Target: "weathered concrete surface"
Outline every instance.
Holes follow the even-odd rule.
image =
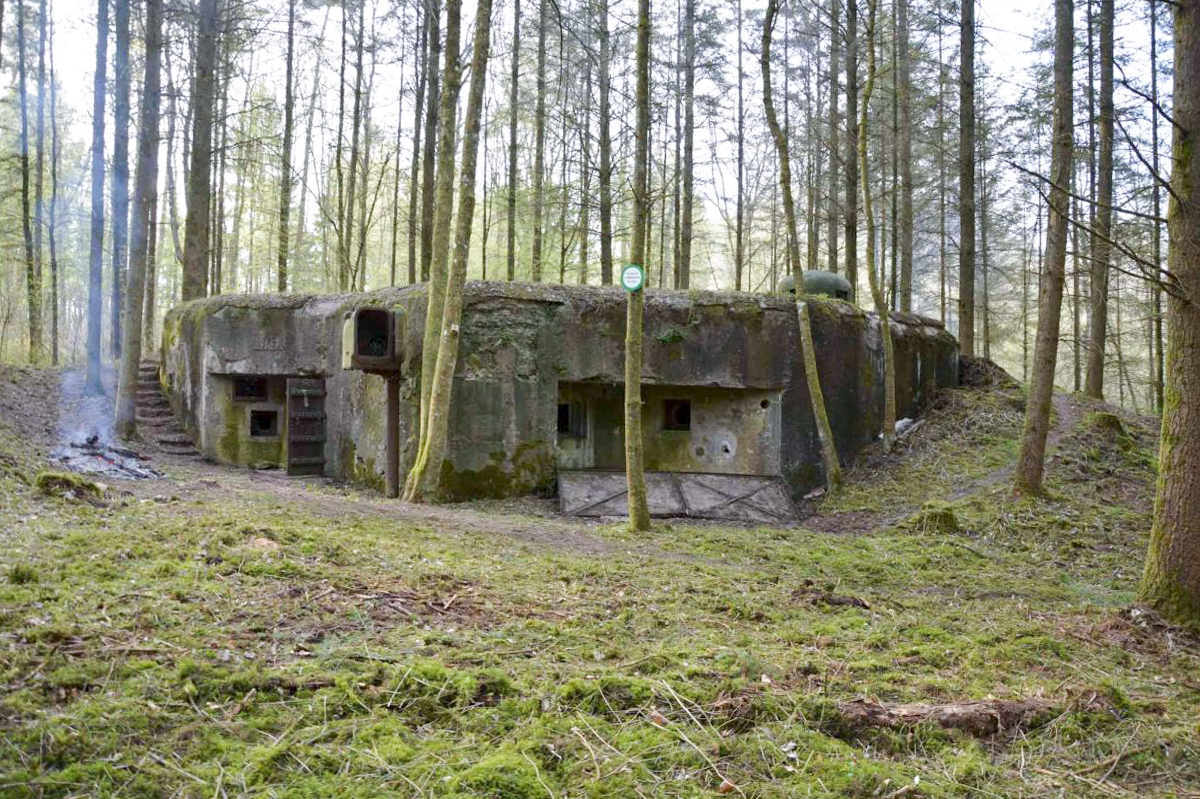
[[[620,382],[623,376],[625,295],[621,289],[520,283],[468,282],[454,390],[449,451],[442,473],[447,498],[515,495],[552,489],[558,465],[620,468],[623,441]],[[800,353],[795,303],[791,298],[732,293],[649,291],[646,297],[644,371],[648,467],[667,470],[782,475],[796,496],[821,482],[821,464]],[[162,377],[178,413],[204,454],[222,462],[249,464],[268,459],[259,447],[233,443],[245,434],[243,409],[231,400],[231,375],[308,376],[325,378],[327,395],[326,474],[382,487],[384,463],[384,381],[381,377],[340,369],[341,323],[346,311],[365,306],[405,309],[401,410],[402,470],[413,461],[425,297],[424,285],[364,294],[221,296],[173,308],[165,324]],[[877,318],[845,302],[813,299],[812,306],[818,365],[840,455],[846,462],[879,431],[883,393],[881,345]],[[892,315],[900,416],[915,415],[937,388],[957,383],[957,343],[937,322],[909,315]],[[564,402],[575,396],[589,403],[590,442],[559,441],[557,422],[560,391]],[[674,397],[692,401],[690,431],[663,430],[663,402]]]

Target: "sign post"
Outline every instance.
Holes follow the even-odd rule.
[[[625,290],[631,293],[640,291],[643,287],[645,280],[645,274],[643,269],[640,265],[634,264],[629,264],[622,268],[620,278],[621,284]]]

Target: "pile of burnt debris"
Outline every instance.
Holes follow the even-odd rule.
[[[162,473],[148,465],[146,457],[134,451],[105,441],[96,433],[81,441],[72,441],[57,448],[50,455],[52,461],[73,472],[122,479],[150,479],[163,477]]]

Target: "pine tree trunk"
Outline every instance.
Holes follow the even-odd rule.
[[[842,39],[842,33],[840,29],[840,12],[841,0],[831,0],[830,4],[831,26],[829,73],[829,112],[828,145],[829,175],[827,206],[827,234],[828,270],[835,273],[839,271],[838,245],[840,212],[839,193],[840,188],[839,175],[840,154],[838,144],[840,136],[839,104],[840,84],[838,76],[840,69],[840,43]]]
[[[1100,0],[1100,70],[1099,141],[1096,209],[1096,232],[1092,244],[1090,328],[1085,394],[1099,399],[1103,398],[1105,354],[1107,333],[1108,273],[1111,255],[1113,180],[1114,112],[1113,85],[1114,59],[1114,0]]]
[[[742,291],[745,265],[745,130],[743,54],[744,50],[743,33],[744,18],[742,0],[737,0],[736,6],[737,46],[736,67],[737,75],[736,144],[736,193],[734,267],[735,291]]]
[[[960,352],[965,355],[975,355],[975,162],[975,128],[974,53],[975,43],[974,0],[962,0],[961,5],[960,56],[960,82],[959,109],[960,115],[959,148],[959,295],[958,303]]]
[[[185,302],[206,295],[212,161],[212,132],[214,93],[213,75],[216,57],[219,16],[218,0],[200,0],[196,53],[195,76],[192,96],[193,112],[193,130],[191,148],[191,164],[188,177],[182,296]]]
[[[108,24],[108,0],[98,0],[96,68],[94,72],[91,161],[91,217],[90,232],[86,386],[89,394],[102,394],[101,367],[102,282],[104,223],[104,178],[105,174],[104,131],[106,88]]]
[[[941,19],[942,15],[941,0],[938,0],[937,12],[939,77],[938,84],[938,106],[937,111],[938,143],[937,151],[938,173],[939,239],[939,297],[940,319],[943,325],[947,325],[948,295],[946,210],[947,185],[945,119],[945,88],[947,81],[947,67],[945,62]]]
[[[292,177],[291,154],[293,134],[294,96],[293,84],[296,0],[288,0],[288,24],[284,96],[284,122],[283,139],[281,143],[281,160],[278,243],[277,258],[277,289],[281,292],[288,290],[288,257],[289,219],[292,189]]]
[[[185,257],[181,239],[177,197],[175,170],[175,144],[177,113],[177,93],[171,66],[171,47],[164,47],[164,61],[167,77],[169,102],[167,130],[166,177],[165,187],[168,203],[168,223],[171,231],[174,259],[181,266]]]
[[[34,245],[33,249],[35,274],[39,298],[39,322],[43,344],[38,349],[39,363],[44,355],[44,310],[42,306],[42,293],[44,286],[44,261],[42,245],[46,214],[44,203],[45,143],[45,100],[47,88],[46,57],[47,0],[40,0],[38,20],[37,112],[35,139],[34,192]]]
[[[516,234],[517,212],[518,162],[518,145],[517,140],[520,58],[520,0],[514,0],[513,9],[513,27],[512,50],[509,93],[509,129],[508,170],[506,250],[506,275],[508,282],[516,279]]]
[[[1059,336],[1070,209],[1068,199],[1073,148],[1073,69],[1074,29],[1072,0],[1056,0],[1054,66],[1054,133],[1052,154],[1049,214],[1046,238],[1046,264],[1039,291],[1039,308],[1032,377],[1019,456],[1015,472],[1015,488],[1019,493],[1042,494],[1046,443],[1049,428]]]
[[[59,183],[58,172],[60,157],[60,142],[57,117],[57,98],[56,75],[54,62],[53,28],[50,19],[48,5],[43,1],[42,24],[49,26],[49,60],[50,66],[49,81],[50,103],[51,153],[51,192],[48,230],[51,280],[51,363],[57,367],[59,363],[60,348],[59,343],[59,282],[57,250],[57,208]]]
[[[599,42],[599,195],[601,266],[601,285],[611,285],[613,281],[612,225],[612,154],[610,125],[611,119],[610,95],[611,91],[611,44],[608,23],[608,0],[598,0],[599,6],[598,32]]]
[[[142,92],[137,142],[137,168],[130,242],[130,259],[125,297],[125,321],[122,348],[124,355],[120,368],[116,409],[116,433],[127,441],[133,439],[136,432],[136,408],[142,345],[142,317],[150,239],[150,222],[157,199],[159,111],[160,101],[161,0],[145,0],[145,74]]]
[[[395,162],[392,201],[391,250],[389,280],[389,287],[395,287],[397,278],[398,248],[398,238],[400,214],[400,207],[399,202],[401,177],[400,158],[403,136],[404,93],[402,88],[398,94],[398,104],[395,146]],[[403,71],[403,63],[400,70]]]
[[[629,525],[633,531],[649,530],[650,520],[645,486],[642,420],[641,373],[642,368],[644,288],[628,293],[625,347],[625,397],[624,426]],[[645,262],[646,240],[644,221],[648,213],[648,197],[647,164],[649,153],[650,102],[649,98],[650,0],[639,0],[638,7],[636,57],[636,114],[633,189],[633,227],[631,259],[636,265]]]
[[[422,169],[421,208],[421,281],[430,281],[430,271],[433,254],[433,243],[435,231],[435,187],[438,166],[435,162],[438,147],[440,103],[439,78],[439,63],[442,51],[440,24],[441,5],[438,0],[427,0],[427,29],[428,59],[425,72],[428,84],[428,93],[424,134],[424,147]],[[452,87],[446,87],[446,91],[452,91]]]
[[[320,70],[314,67],[312,87],[311,87],[307,112],[304,151],[301,170],[299,174],[300,192],[295,234],[292,244],[292,271],[294,276],[299,270],[303,251],[303,240],[305,231],[306,211],[306,203],[308,192],[308,176],[310,167],[315,110],[319,84]],[[327,7],[314,51],[319,62],[325,39],[330,7]],[[292,282],[295,286],[295,277]]]
[[[1148,553],[1138,597],[1172,619],[1200,627],[1200,418],[1200,308],[1195,301],[1200,295],[1200,212],[1195,144],[1200,131],[1200,106],[1194,88],[1200,84],[1200,8],[1193,2],[1174,5],[1174,77],[1172,198],[1168,210],[1168,268],[1177,291],[1168,296],[1166,373],[1157,495]]]
[[[1161,281],[1163,277],[1161,247],[1162,232],[1161,227],[1161,187],[1158,182],[1159,168],[1159,145],[1158,122],[1155,109],[1158,105],[1157,18],[1157,3],[1150,3],[1150,62],[1152,107],[1151,111],[1152,157],[1153,175],[1151,179],[1153,199],[1154,228],[1153,237],[1153,258],[1155,266],[1155,280],[1153,284],[1154,365],[1155,407],[1160,414],[1164,411],[1165,354],[1163,327],[1163,314]]]
[[[423,449],[418,457],[417,476],[411,481],[417,490],[408,499],[433,499],[438,493],[441,468],[447,449],[454,374],[457,362],[464,294],[475,202],[476,159],[479,146],[483,102],[490,42],[491,0],[479,0],[473,43],[470,86],[466,113],[458,204],[458,214],[454,241],[453,264],[449,272],[445,293],[429,409],[429,416]],[[450,26],[457,26],[458,6],[462,0],[450,0],[448,7],[448,39]],[[451,86],[457,84],[458,76],[447,72],[445,92],[452,95]]]
[[[543,249],[543,231],[545,196],[545,131],[547,122],[546,117],[546,34],[547,0],[539,0],[538,23],[538,41],[536,73],[535,144],[533,184],[533,215],[531,279],[537,283],[543,279],[542,253]]]
[[[899,309],[904,312],[912,312],[913,230],[914,226],[913,207],[912,141],[911,120],[911,55],[909,47],[909,0],[897,0],[897,35],[899,96],[898,100],[899,164],[901,187],[899,217],[899,254],[900,264]]]
[[[856,302],[858,295],[858,264],[857,259],[859,174],[857,153],[858,127],[858,77],[857,72],[858,44],[857,25],[858,21],[857,0],[848,0],[846,8],[847,14],[846,55],[845,63],[846,79],[845,149],[844,154],[846,175],[844,232],[845,240],[845,274],[851,286],[851,301]]]
[[[690,279],[694,232],[694,157],[696,42],[695,31],[696,0],[684,0],[684,42],[683,123],[681,209],[679,258],[676,271],[677,275],[676,288],[690,289]]]
[[[122,334],[122,297],[127,259],[129,212],[129,169],[130,69],[130,0],[114,0],[114,29],[115,39],[113,57],[113,142],[111,208],[112,247],[110,296],[111,334],[110,348],[114,358],[121,358]]]
[[[359,5],[360,11],[356,41],[354,90],[349,171],[346,187],[341,258],[342,263],[339,269],[339,291],[354,290],[356,278],[356,261],[354,253],[355,204],[358,200],[357,187],[359,168],[359,152],[363,110],[363,63],[365,40],[364,20],[365,2]],[[364,173],[363,182],[365,187],[366,178]]]
[[[33,235],[33,221],[31,217],[27,79],[26,56],[25,13],[24,0],[17,0],[17,46],[19,111],[20,115],[19,152],[21,179],[21,203],[28,314],[29,362],[34,365],[40,364],[43,345],[42,298],[42,281],[38,262],[35,253]]]

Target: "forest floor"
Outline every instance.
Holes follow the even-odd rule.
[[[0,796],[373,796],[534,798],[740,795],[750,797],[1200,797],[1200,638],[1134,606],[1153,497],[1156,432],[1151,421],[1121,413],[1119,429],[1099,404],[1058,396],[1045,500],[1014,499],[1009,488],[1024,406],[1017,388],[945,392],[895,454],[870,453],[850,470],[847,490],[806,504],[800,525],[783,529],[662,522],[638,537],[619,525],[558,518],[548,500],[432,507],[406,505],[329,481],[234,469],[152,451],[163,480],[112,481],[100,493],[38,477],[61,434],[57,373],[5,367],[0,369]]]

